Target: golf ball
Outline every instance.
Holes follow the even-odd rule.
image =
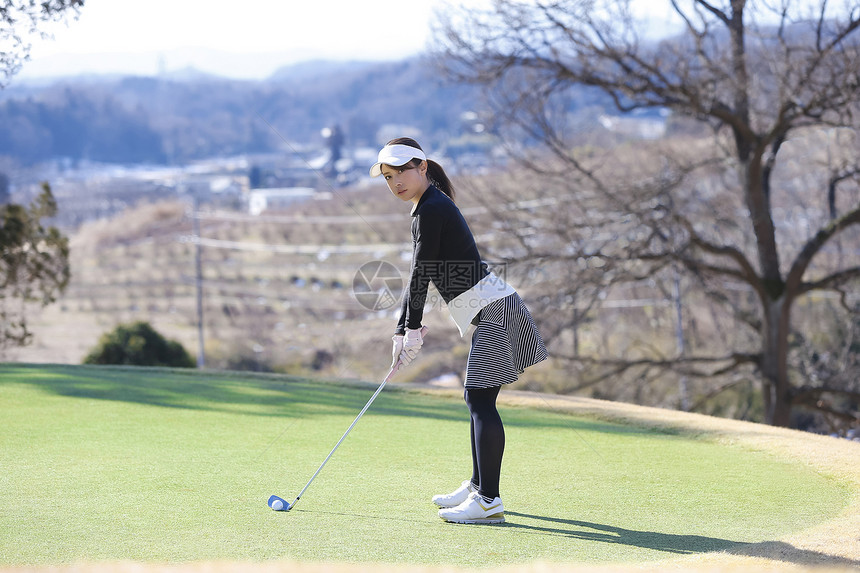
[[[283,501],[278,499],[272,502],[272,509],[276,510],[277,511],[282,510],[284,507],[284,503]]]

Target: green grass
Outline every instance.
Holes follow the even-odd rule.
[[[775,540],[840,513],[850,493],[838,483],[801,466],[762,453],[709,441],[707,437],[659,432],[542,410],[502,407],[508,437],[501,485],[509,521],[501,526],[460,526],[442,523],[428,497],[455,488],[471,471],[466,410],[461,400],[386,388],[291,513],[270,511],[265,502],[273,492],[292,501],[371,394],[375,385],[330,383],[292,378],[140,369],[0,364],[0,564],[14,565],[126,560],[162,563],[201,560],[372,562],[482,566],[539,561],[590,563],[647,561],[710,551],[743,552],[746,544]]]

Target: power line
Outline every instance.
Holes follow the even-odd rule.
[[[354,245],[335,245],[313,244],[296,245],[255,243],[214,239],[190,236],[180,236],[180,242],[191,242],[201,246],[220,249],[287,254],[317,255],[322,252],[330,254],[343,254],[372,253],[402,250],[411,250],[412,245],[408,243],[374,243]]]

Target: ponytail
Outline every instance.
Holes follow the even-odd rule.
[[[453,201],[455,197],[455,191],[453,185],[441,165],[434,161],[427,159],[427,173],[429,181]],[[406,145],[424,151],[413,138],[401,137],[390,141],[385,145]],[[415,159],[409,164],[420,165],[420,160]]]
[[[437,162],[428,159],[427,162],[428,168],[427,172],[428,178],[431,182],[434,185],[449,197],[453,201],[455,198],[455,190],[450,180],[442,167]]]

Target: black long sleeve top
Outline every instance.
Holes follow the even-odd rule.
[[[404,334],[406,329],[420,329],[429,285],[431,280],[446,303],[474,286],[489,274],[487,266],[482,260],[473,235],[459,209],[451,199],[432,184],[425,191],[412,212],[413,257],[408,285],[403,297],[401,315],[394,334]]]

